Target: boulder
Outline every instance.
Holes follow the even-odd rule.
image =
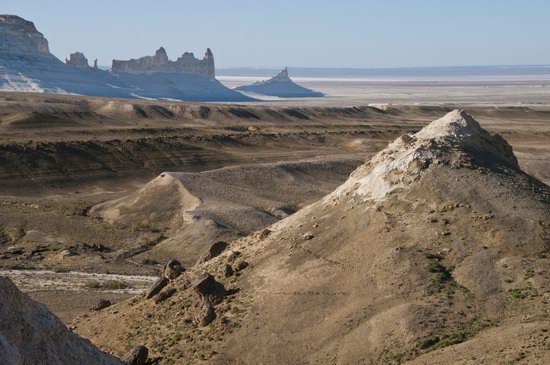
[[[178,260],[174,259],[172,259],[166,263],[163,269],[163,275],[166,279],[171,280],[173,280],[177,278],[181,273],[185,271],[185,269]]]
[[[169,298],[174,294],[175,294],[177,290],[174,288],[171,288],[164,290],[159,293],[153,297],[155,304],[158,304],[164,301]]]
[[[226,264],[224,269],[224,273],[225,277],[229,277],[233,275],[234,273],[234,271],[231,265],[227,264]]]
[[[235,271],[239,272],[243,270],[249,266],[248,262],[244,261],[245,260],[241,260],[236,264],[235,269]]]
[[[213,258],[218,256],[228,247],[228,243],[223,241],[218,241],[211,245],[207,252],[199,259],[199,263],[207,262]]]
[[[198,326],[203,327],[208,325],[213,322],[216,318],[216,313],[214,307],[208,301],[204,301],[200,308],[195,317],[195,322]]]
[[[259,233],[258,237],[261,241],[262,240],[266,238],[271,234],[271,230],[270,230],[266,228]]]
[[[164,278],[166,277],[161,277],[154,283],[149,287],[145,295],[146,300],[151,298],[160,292],[168,283],[168,279]]]
[[[219,282],[210,274],[206,273],[193,282],[192,286],[198,295],[202,297],[206,301],[215,304],[219,303],[223,298],[225,294],[225,288],[223,284]]]
[[[148,350],[146,346],[140,345],[141,346],[136,346],[129,351],[123,358],[123,361],[128,365],[145,365],[147,361],[148,357]]]

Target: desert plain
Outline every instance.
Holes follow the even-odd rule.
[[[325,98],[234,103],[200,103],[18,93],[0,93],[0,274],[10,277],[19,288],[43,304],[72,329],[101,348],[120,356],[133,346],[145,343],[161,363],[418,363],[438,363],[444,359],[473,364],[477,352],[490,363],[545,363],[548,359],[548,251],[550,155],[550,81],[540,80],[474,81],[326,82],[305,80],[304,85],[327,93]],[[416,132],[456,109],[476,119],[482,128],[505,139],[511,146],[518,165],[502,176],[493,167],[498,155],[455,177],[455,171],[437,170],[428,179],[395,177],[415,186],[410,194],[371,204],[360,213],[352,195],[334,196],[349,183],[350,175],[398,137]],[[206,271],[227,287],[227,299],[209,298],[216,307],[216,319],[201,328],[191,314],[205,309],[185,294],[191,282]],[[156,304],[141,299],[144,292],[161,274],[164,264],[174,258],[188,271],[171,285],[174,290]],[[208,256],[216,242],[224,242],[224,254],[215,259]],[[530,213],[526,223],[508,213],[516,208]],[[100,299],[110,301],[110,308],[93,311]],[[468,269],[484,279],[489,288],[468,276]],[[414,289],[427,292],[428,301],[413,296]],[[356,351],[356,341],[370,343],[366,350]],[[456,160],[441,158],[443,166],[454,166]],[[379,296],[360,302],[357,294]],[[233,88],[239,80],[222,80]],[[491,157],[493,147],[479,153]],[[497,336],[499,330],[517,339]],[[373,269],[360,268],[361,261]],[[449,334],[450,326],[461,330]]]

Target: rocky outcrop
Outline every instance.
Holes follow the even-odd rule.
[[[228,247],[228,243],[223,241],[218,241],[213,244],[210,247],[204,255],[199,259],[199,263],[207,262],[208,261],[215,257],[219,256]]]
[[[216,280],[212,275],[206,273],[202,275],[191,284],[196,293],[206,302],[214,304],[217,304],[221,302],[226,293],[224,285]]]
[[[47,310],[45,306],[33,301],[25,294],[20,291],[8,278],[0,277],[0,364],[45,364],[60,365],[65,364],[116,365],[123,364],[120,360],[99,350],[86,340],[69,331],[61,321]]]
[[[125,364],[130,365],[142,365],[146,364],[148,357],[149,352],[147,347],[141,345],[133,348],[123,357]]]
[[[163,269],[163,276],[168,280],[173,280],[177,278],[181,273],[185,271],[185,269],[178,260],[174,259],[170,259],[165,265]]]
[[[21,54],[28,54],[37,53],[49,55],[49,47],[48,42],[42,33],[38,32],[33,23],[15,15],[0,15],[0,53]]]
[[[293,82],[290,78],[288,72],[288,68],[285,68],[269,80],[255,82],[254,84],[241,86],[234,89],[243,92],[249,92],[263,95],[281,97],[322,97],[323,94],[301,86]]]
[[[119,73],[142,74],[149,74],[161,72],[174,73],[180,73],[205,76],[211,79],[215,78],[215,72],[214,57],[209,47],[205,52],[203,59],[196,59],[193,53],[186,52],[175,61],[169,60],[165,49],[161,46],[156,52],[154,56],[147,56],[135,59],[125,61],[121,60],[113,60],[111,72]]]
[[[0,15],[0,91],[17,92],[74,94],[111,97],[167,99],[199,101],[247,101],[254,100],[228,88],[214,78],[214,61],[212,53],[208,48],[202,61],[197,59],[189,52],[173,62],[169,60],[162,47],[155,56],[147,57],[136,60],[115,62],[113,69],[116,74],[98,69],[96,60],[93,67],[89,67],[88,59],[81,53],[74,53],[64,63],[49,52],[48,41],[35,27],[33,23],[13,15]]]
[[[69,58],[64,61],[67,65],[79,68],[88,68],[90,67],[88,61],[88,60],[83,53],[79,52],[71,53]]]

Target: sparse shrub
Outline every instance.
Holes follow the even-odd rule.
[[[429,262],[427,268],[428,271],[435,274],[432,280],[434,285],[439,288],[442,288],[445,283],[452,280],[452,277],[450,273],[449,269],[442,265],[436,260],[431,259]]]
[[[439,336],[431,336],[429,337],[424,339],[419,342],[418,347],[421,349],[427,349],[433,346],[439,342],[440,340]]]

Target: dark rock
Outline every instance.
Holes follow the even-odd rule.
[[[228,243],[223,241],[218,241],[211,245],[211,246],[205,254],[199,259],[199,263],[202,263],[210,260],[215,257],[219,256],[228,246]]]
[[[20,255],[24,253],[25,251],[25,249],[24,248],[20,248],[12,246],[13,247],[8,247],[7,252],[13,255]]]
[[[112,305],[112,304],[109,300],[101,299],[96,306],[92,307],[92,310],[95,311],[99,311],[108,307]]]
[[[173,259],[167,262],[163,269],[163,275],[166,279],[171,280],[173,280],[177,278],[181,273],[185,271],[185,269],[180,263],[178,260]]]
[[[203,327],[208,325],[213,322],[216,318],[216,313],[214,307],[207,301],[203,302],[203,303],[195,317],[195,322],[198,326]]]
[[[145,295],[146,300],[151,298],[160,292],[168,283],[168,279],[164,278],[166,277],[161,277],[154,283],[150,286]]]
[[[169,298],[174,294],[175,294],[177,290],[174,288],[171,288],[164,290],[159,293],[153,297],[155,304],[158,304],[164,301]]]
[[[193,288],[204,300],[215,304],[221,302],[225,294],[225,288],[223,284],[216,281],[214,277],[207,273],[203,275],[193,283]]]
[[[235,251],[233,252],[228,256],[227,261],[227,262],[231,263],[232,262],[237,258],[239,257],[241,253],[239,251]]]
[[[88,245],[93,251],[102,252],[107,252],[111,250],[106,246],[102,244],[96,243],[94,244]]]
[[[11,242],[12,240],[10,236],[4,232],[2,231],[0,231],[0,245],[7,244]]]
[[[31,250],[31,255],[37,254],[39,253],[46,252],[50,250],[47,246],[40,245]]]
[[[233,275],[234,273],[234,271],[231,265],[227,264],[226,265],[224,271],[224,273],[225,277],[229,277]]]
[[[260,232],[258,237],[259,237],[260,240],[262,240],[266,238],[271,234],[271,230],[270,230],[266,228],[267,229],[264,229]]]
[[[243,270],[249,266],[248,262],[241,260],[236,265],[235,270],[238,272]]]
[[[141,346],[137,346],[132,349],[124,356],[122,360],[128,365],[145,365],[147,361],[148,357],[148,351],[147,347],[140,345]]]

